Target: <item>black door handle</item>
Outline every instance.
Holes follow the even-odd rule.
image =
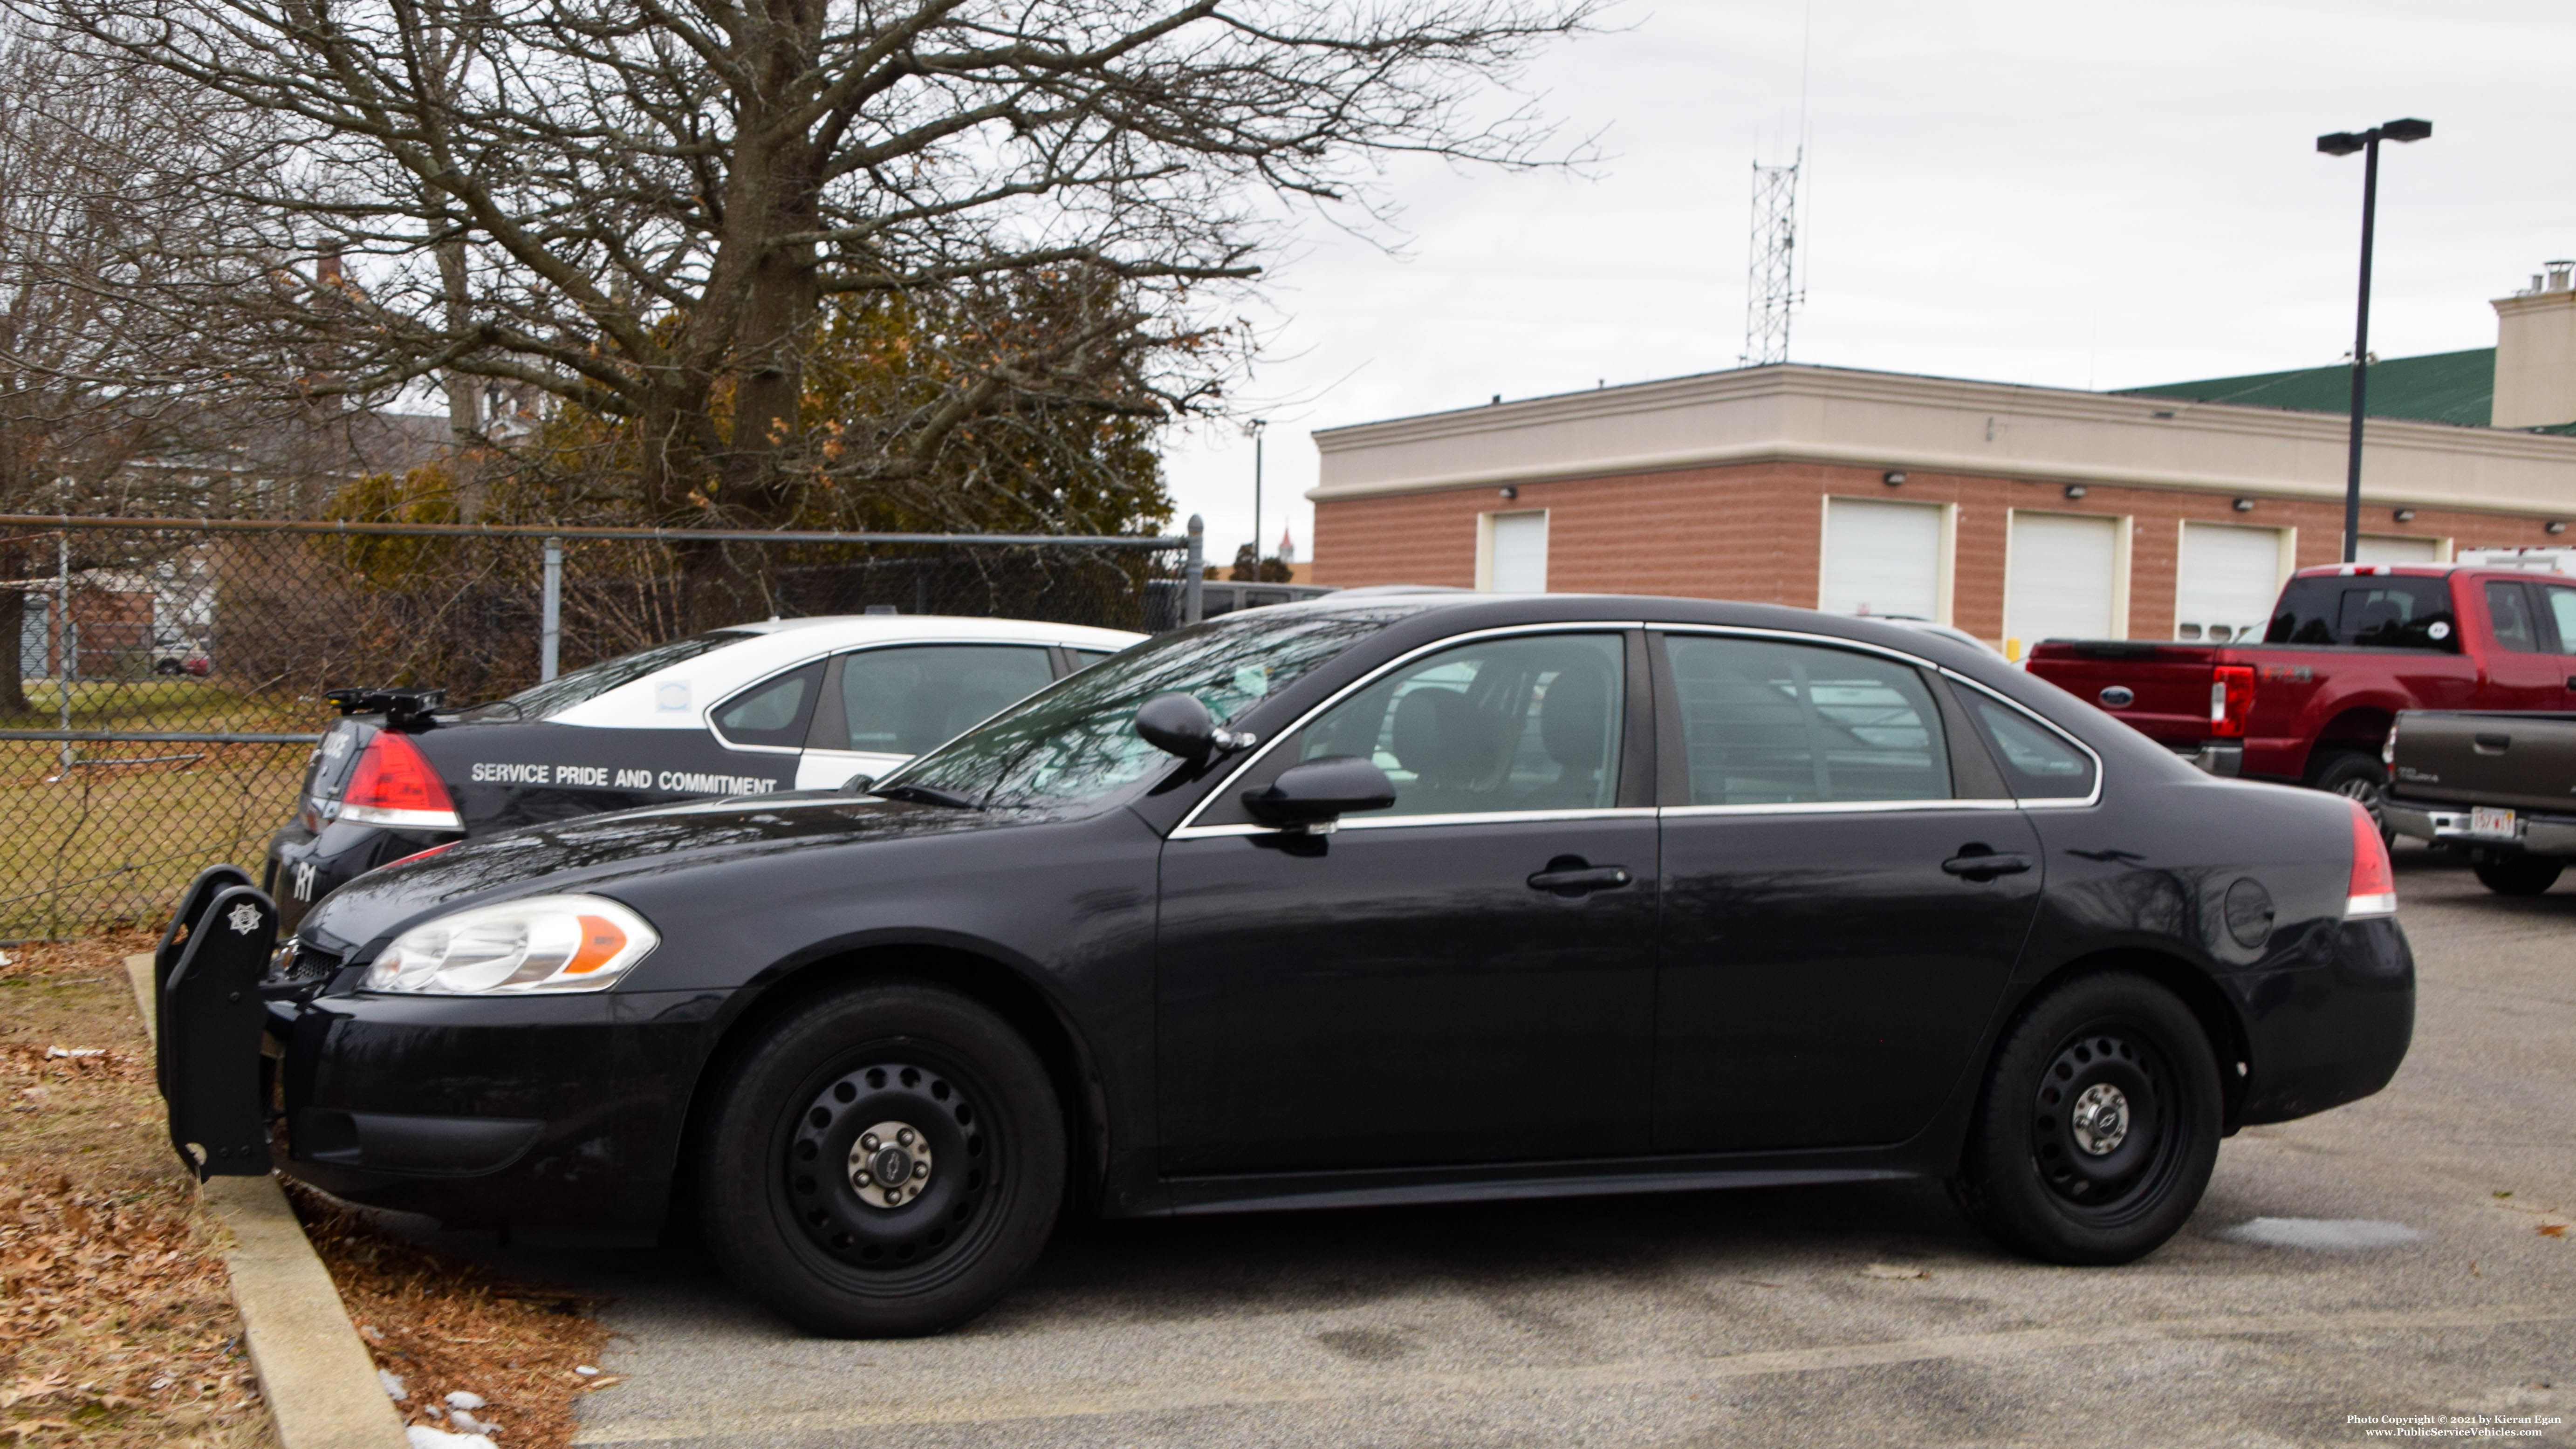
[[[1551,861],[1548,867],[1527,877],[1529,888],[1571,897],[1599,890],[1623,888],[1631,884],[1634,876],[1624,867],[1615,865],[1594,867],[1575,858]]]
[[[1966,852],[1942,862],[1941,868],[1947,873],[1973,881],[1986,881],[2002,875],[2026,872],[2032,868],[2032,861],[2022,853]]]

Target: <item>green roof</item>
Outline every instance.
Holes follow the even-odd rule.
[[[2366,403],[2369,416],[2480,427],[2490,425],[2496,350],[2491,348],[2380,360],[2369,369]],[[2349,412],[2351,373],[2348,365],[2333,366],[2123,389],[2120,394],[2342,414]]]

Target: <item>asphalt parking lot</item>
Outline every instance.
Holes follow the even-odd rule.
[[[1968,1228],[1933,1183],[1100,1224],[1064,1231],[1028,1283],[965,1332],[918,1342],[805,1339],[735,1294],[694,1255],[633,1252],[544,1261],[614,1299],[608,1318],[625,1336],[605,1366],[628,1381],[584,1400],[584,1445],[717,1445],[2130,1444],[2298,1445],[2367,1443],[2365,1416],[2434,1416],[2438,1427],[2568,1443],[2576,1410],[2576,1244],[2563,1234],[2576,1204],[2576,881],[2530,901],[2494,897],[2442,857],[2401,851],[2399,889],[2423,984],[2415,1048],[2392,1088],[2358,1105],[2229,1140],[2208,1197],[2184,1234],[2141,1265],[2104,1271],[2046,1267],[2005,1256]]]

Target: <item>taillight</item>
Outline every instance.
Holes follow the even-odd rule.
[[[2395,915],[2397,908],[2392,864],[2378,823],[2359,801],[2350,801],[2353,826],[2353,861],[2348,886],[2346,919]]]
[[[2246,734],[2247,722],[2253,703],[2255,679],[2253,667],[2238,665],[2212,665],[2209,701],[2209,724],[2212,735],[2224,737],[2241,737]]]
[[[336,819],[358,823],[428,829],[462,829],[461,821],[451,797],[429,762],[406,736],[391,730],[378,731],[360,756],[339,804]]]

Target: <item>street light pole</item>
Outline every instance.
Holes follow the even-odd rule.
[[[2431,122],[2418,119],[2400,119],[2361,133],[2332,133],[2316,139],[2319,152],[2338,156],[2360,151],[2366,156],[2356,327],[2351,380],[2347,480],[2342,558],[2347,564],[2356,560],[2360,525],[2361,485],[2368,360],[2368,330],[2374,244],[2376,187],[2381,140],[2411,142],[2431,136]]]

